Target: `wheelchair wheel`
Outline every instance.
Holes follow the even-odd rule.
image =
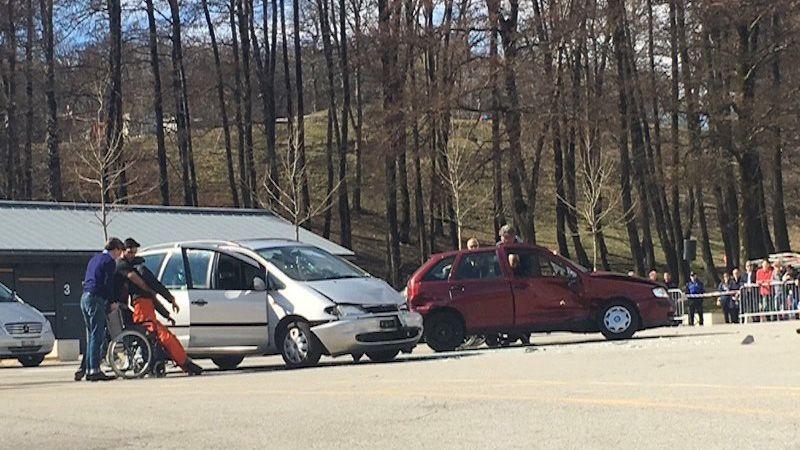
[[[113,371],[118,377],[128,379],[139,378],[145,375],[149,370],[153,356],[152,348],[147,338],[141,333],[137,331],[128,329],[118,335],[110,342],[107,355],[108,362]]]
[[[166,377],[166,362],[162,360],[153,363],[153,366],[151,372],[152,376],[156,378],[161,378]]]

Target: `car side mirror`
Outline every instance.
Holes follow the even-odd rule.
[[[267,283],[260,277],[254,277],[253,282],[253,289],[256,291],[266,291],[267,289]]]

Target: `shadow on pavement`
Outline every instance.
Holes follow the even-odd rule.
[[[608,340],[601,336],[569,341],[565,341],[538,343],[534,342],[522,345],[518,344],[513,344],[509,346],[491,348],[483,346],[458,350],[456,352],[466,352],[470,353],[491,350],[500,350],[515,349],[530,347],[557,347],[590,344],[610,343],[617,345],[625,345],[632,342],[662,339],[676,339],[710,336],[735,335],[739,333],[731,330],[730,332],[700,332],[688,334],[670,334],[647,336],[636,337],[626,340]],[[531,339],[532,341],[536,338],[534,334]]]
[[[434,361],[447,360],[454,360],[466,357],[478,356],[478,353],[467,353],[451,352],[451,353],[415,355],[399,358],[395,360],[387,362],[375,362],[371,361],[365,356],[357,363],[347,356],[343,356],[334,360],[321,362],[318,366],[294,369],[287,368],[283,363],[270,365],[248,366],[229,370],[225,370],[214,368],[205,370],[204,374],[215,376],[227,374],[246,373],[256,373],[278,371],[292,371],[301,370],[305,371],[316,370],[322,370],[332,367],[353,367],[371,365],[384,365],[405,364]]]

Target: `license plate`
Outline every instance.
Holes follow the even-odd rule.
[[[21,340],[23,341],[19,341],[19,346],[22,347],[30,347],[35,346],[35,341],[29,340]]]
[[[391,329],[396,327],[396,319],[389,319],[385,320],[381,320],[380,323],[380,328],[385,329]]]

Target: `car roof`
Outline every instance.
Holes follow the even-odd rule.
[[[189,247],[201,249],[218,249],[236,247],[241,247],[253,250],[258,250],[268,248],[295,246],[315,247],[313,245],[292,240],[276,238],[262,238],[258,239],[252,239],[235,241],[215,240],[203,240],[181,241],[156,245],[143,248],[142,252],[166,251],[174,248]]]
[[[496,250],[497,246],[490,247],[486,246],[471,250],[467,249],[455,250],[439,253],[431,255],[431,258],[441,259],[462,254],[480,252],[484,252],[490,250]],[[504,245],[505,248],[512,248],[544,251],[548,252],[552,252],[551,250],[545,247],[533,244],[521,243],[515,243],[513,244]]]

